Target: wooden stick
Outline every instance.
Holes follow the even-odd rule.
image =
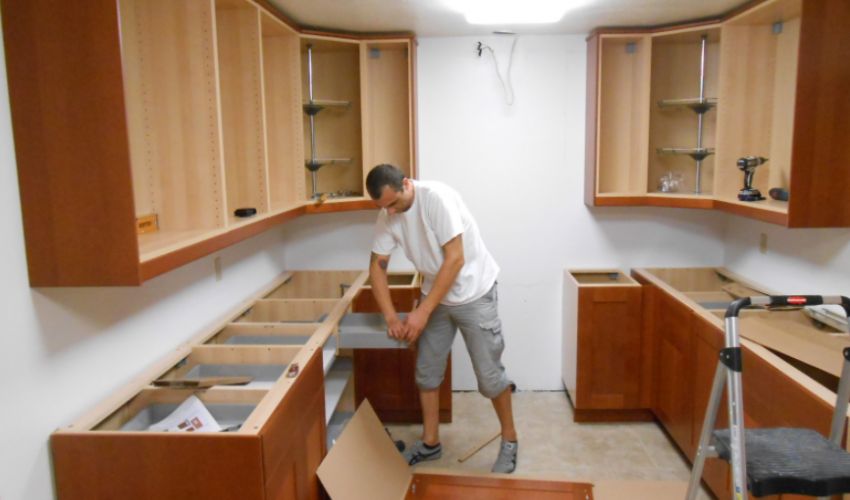
[[[153,381],[153,385],[159,387],[186,388],[208,388],[217,385],[244,385],[251,382],[252,377],[246,376],[222,376],[218,377],[202,377],[198,379],[161,379]]]
[[[501,431],[497,431],[493,436],[488,438],[468,451],[468,452],[459,458],[458,457],[458,462],[462,463],[470,458],[482,449],[488,445],[496,439],[501,436]]]

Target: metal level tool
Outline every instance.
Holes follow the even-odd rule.
[[[731,303],[725,314],[725,348],[721,350],[687,493],[686,500],[695,500],[706,458],[718,457],[729,462],[732,469],[732,500],[745,500],[750,492],[756,497],[786,493],[825,497],[850,491],[850,455],[841,446],[850,394],[850,347],[843,350],[844,360],[831,427],[829,440],[812,429],[792,428],[761,428],[745,430],[741,376],[742,372],[742,353],[738,331],[738,318],[741,310],[751,306],[775,307],[832,304],[841,305],[850,317],[850,299],[842,296],[760,296],[741,298]],[[729,429],[714,429],[724,384],[727,386]]]

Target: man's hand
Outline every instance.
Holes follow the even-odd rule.
[[[394,319],[387,321],[388,331],[388,335],[392,338],[398,340],[405,340],[407,336],[408,330],[407,325],[403,322],[396,316]]]
[[[421,307],[417,307],[416,309],[407,315],[404,323],[406,326],[406,339],[410,344],[414,344],[418,339],[427,324],[428,320],[430,316],[430,312]]]

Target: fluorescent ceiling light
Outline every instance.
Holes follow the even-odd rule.
[[[559,21],[567,11],[587,2],[589,0],[444,0],[449,7],[464,14],[468,23],[473,24],[533,24],[554,23]]]

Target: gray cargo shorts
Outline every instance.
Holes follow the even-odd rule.
[[[496,284],[482,297],[467,304],[453,306],[441,304],[434,310],[418,341],[416,369],[416,383],[421,390],[432,390],[438,388],[443,380],[449,355],[457,329],[460,329],[469,353],[478,383],[478,390],[484,396],[491,399],[496,397],[513,384],[506,376],[505,369],[500,359],[504,348],[504,343],[497,308],[497,288]]]

